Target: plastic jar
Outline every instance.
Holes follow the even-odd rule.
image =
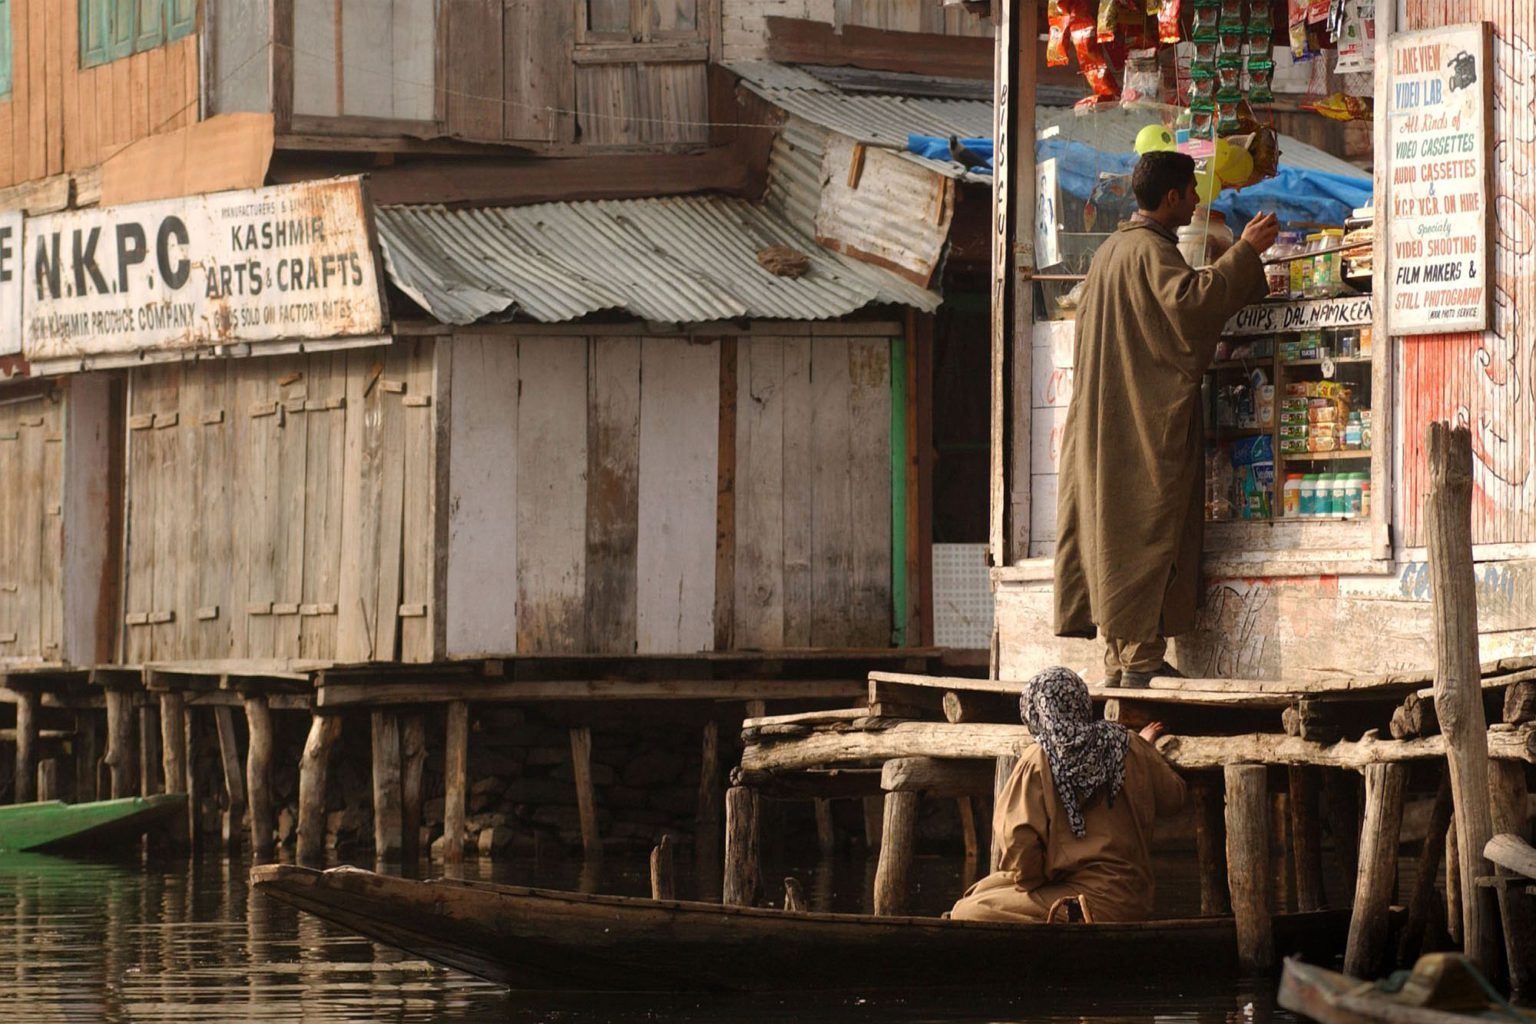
[[[1341,268],[1341,253],[1325,251],[1315,257],[1313,276],[1313,284],[1314,294],[1318,297],[1329,297],[1339,294],[1343,288]],[[1343,235],[1342,229],[1326,229],[1321,232],[1317,248],[1321,250],[1337,249],[1342,243]]]
[[[1295,518],[1301,516],[1301,498],[1304,478],[1303,474],[1287,474],[1282,491],[1282,516],[1289,518]]]
[[[1302,257],[1291,261],[1291,294],[1295,299],[1309,296],[1312,290],[1314,258],[1310,255],[1316,248],[1321,232],[1306,234],[1296,250]]]
[[[1178,248],[1191,268],[1204,267],[1214,262],[1234,244],[1235,238],[1222,213],[1202,205],[1196,208],[1190,224],[1179,228],[1177,232]]]
[[[1370,475],[1362,473],[1362,478],[1360,486],[1360,518],[1367,518],[1371,517],[1371,482]]]
[[[1298,515],[1303,518],[1311,518],[1316,516],[1318,481],[1316,474],[1304,474],[1298,493]]]
[[[1366,481],[1366,474],[1359,472],[1349,474],[1348,497],[1348,508],[1345,515],[1349,518],[1357,519],[1362,517],[1363,491]]]

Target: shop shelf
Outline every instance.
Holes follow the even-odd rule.
[[[1287,453],[1278,453],[1277,458],[1287,461],[1308,461],[1312,462],[1342,460],[1370,460],[1372,452],[1368,450],[1338,450],[1330,452]]]
[[[1321,366],[1324,361],[1319,359],[1299,360],[1283,361],[1279,364],[1282,368],[1303,367],[1312,367]],[[1364,364],[1372,362],[1372,356],[1335,357],[1331,360],[1335,365],[1346,364]]]

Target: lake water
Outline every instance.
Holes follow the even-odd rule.
[[[1266,978],[1205,991],[1177,990],[1148,975],[1140,992],[1108,998],[1097,992],[897,993],[872,992],[721,998],[515,993],[376,944],[248,891],[248,863],[213,857],[197,860],[79,860],[33,855],[0,855],[0,1023],[302,1021],[306,1023],[543,1021],[579,1024],[601,1021],[802,1021],[825,1022],[1018,1021],[1084,1024],[1130,1020],[1163,1024],[1263,1024],[1296,1020],[1273,1006],[1274,981]],[[859,911],[866,900],[872,867],[859,859],[793,872],[803,879],[817,907]],[[575,888],[582,882],[579,857],[467,866],[466,874],[505,882]],[[962,886],[958,859],[919,858],[915,909],[927,913],[945,908]],[[644,859],[611,857],[587,881],[603,892],[644,896],[648,883]],[[1186,910],[1193,887],[1193,864],[1174,863],[1158,900],[1173,910]],[[1106,975],[1123,973],[1125,966],[1106,962]]]

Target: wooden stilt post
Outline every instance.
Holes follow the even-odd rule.
[[[884,813],[884,797],[881,795],[865,796],[862,801],[862,812],[866,853],[871,854],[879,853]]]
[[[48,801],[60,799],[58,763],[55,758],[44,758],[37,761],[36,776],[36,800],[41,801]]]
[[[1360,833],[1359,778],[1355,770],[1328,771],[1324,778],[1324,789],[1327,806],[1329,831],[1345,877],[1354,878],[1357,874]]]
[[[1228,874],[1230,895],[1236,927],[1239,961],[1245,969],[1267,969],[1273,964],[1275,955],[1268,893],[1269,869],[1267,770],[1263,765],[1229,765],[1224,768]]]
[[[248,693],[243,696],[249,739],[246,762],[246,785],[250,810],[252,852],[257,861],[268,861],[274,856],[276,824],[272,786],[272,772],[274,741],[270,709],[265,695]]]
[[[802,883],[794,877],[785,877],[785,890],[783,907],[784,911],[794,913],[804,913],[810,910]]]
[[[97,716],[94,711],[84,710],[75,712],[75,766],[74,799],[78,802],[87,802],[99,799],[98,763],[100,734]]]
[[[146,796],[169,791],[164,785],[163,774],[162,729],[160,722],[161,711],[159,705],[147,694],[145,703],[138,707],[138,720],[139,740],[138,744],[139,764],[138,776],[140,796]]]
[[[296,858],[301,865],[313,865],[323,862],[325,845],[326,805],[328,773],[331,751],[343,730],[340,716],[316,714],[312,716],[311,726],[301,759],[299,786],[299,813]]]
[[[1011,777],[1020,759],[1018,754],[1009,754],[995,758],[993,806],[995,808],[1004,788]],[[998,861],[1001,853],[1000,844],[1001,837],[992,836],[989,860],[989,871],[998,870]]]
[[[570,740],[573,769],[584,854],[589,858],[599,858],[602,854],[602,842],[598,828],[595,789],[592,776],[592,739],[590,727],[582,726],[570,730]]]
[[[214,708],[215,718],[228,805],[222,819],[222,840],[227,851],[237,853],[242,845],[242,832],[245,827],[247,803],[247,788],[241,761],[233,707]]]
[[[957,805],[961,823],[964,852],[962,875],[963,888],[968,888],[978,878],[981,858],[980,835],[975,806],[975,798],[967,796],[957,797]]]
[[[418,866],[421,853],[421,832],[423,816],[423,786],[426,757],[426,741],[425,724],[421,713],[412,713],[404,718],[401,734],[402,775],[401,784],[401,860],[407,868],[413,869]]]
[[[1360,862],[1344,964],[1345,973],[1358,978],[1375,978],[1387,962],[1388,913],[1397,871],[1397,849],[1400,835],[1406,767],[1399,763],[1369,765],[1366,769],[1366,806],[1360,853]]]
[[[831,799],[817,797],[814,801],[814,809],[817,832],[819,853],[823,857],[832,856],[836,850],[836,834]]]
[[[444,856],[445,862],[454,863],[462,861],[466,836],[465,823],[467,792],[467,766],[469,723],[468,705],[465,701],[455,701],[448,704],[447,715],[445,766]]]
[[[730,787],[725,793],[725,846],[722,900],[727,905],[754,906],[759,893],[760,879],[757,793],[747,787]]]
[[[1503,934],[1510,985],[1516,996],[1536,995],[1536,901],[1523,891],[1524,883],[1513,871],[1501,865],[1495,865],[1495,874],[1500,880],[1495,888]],[[1490,763],[1491,806],[1492,827],[1496,835],[1511,835],[1529,841],[1528,791],[1524,762],[1499,760]]]
[[[721,890],[721,824],[723,809],[722,771],[719,722],[711,720],[704,723],[702,731],[700,776],[697,796],[694,856],[699,899],[713,900]]]
[[[180,691],[169,690],[159,694],[160,739],[165,792],[187,794],[187,811],[184,826],[179,836],[172,830],[172,847],[189,845],[194,837],[196,816],[196,800],[187,788],[187,733],[184,696]]]
[[[1226,855],[1226,834],[1222,796],[1212,775],[1200,774],[1193,785],[1195,816],[1197,860],[1200,880],[1200,899],[1201,915],[1224,916],[1230,913],[1230,904]]]
[[[105,695],[107,714],[107,748],[103,759],[109,771],[110,784],[109,789],[111,799],[119,799],[133,795],[135,787],[136,733],[132,693],[123,689],[108,688]]]
[[[1284,913],[1288,911],[1291,868],[1289,833],[1289,799],[1287,793],[1275,793],[1270,795],[1270,823],[1269,832],[1271,881],[1270,896],[1272,913]]]
[[[1482,698],[1471,530],[1472,456],[1469,430],[1431,422],[1427,432],[1430,490],[1425,499],[1423,518],[1427,534],[1435,632],[1436,670],[1433,701],[1444,739],[1450,771],[1459,846],[1464,951],[1486,973],[1496,964],[1497,924],[1476,879],[1492,872],[1481,851],[1493,833],[1489,804],[1487,727]]]
[[[1453,809],[1453,816],[1446,835],[1445,854],[1445,905],[1447,931],[1455,945],[1463,945],[1463,928],[1464,918],[1462,909],[1463,891],[1461,883],[1459,845]]]
[[[1441,779],[1417,863],[1415,887],[1410,899],[1408,920],[1400,940],[1397,959],[1400,964],[1411,964],[1424,949],[1425,933],[1431,919],[1431,906],[1439,897],[1435,884],[1447,846],[1447,837],[1451,824],[1453,808],[1448,770]]]
[[[670,836],[663,834],[658,845],[653,850],[650,856],[650,872],[651,898],[657,900],[675,900],[675,877],[673,853]]]
[[[15,706],[16,736],[14,794],[16,803],[28,803],[36,799],[35,779],[37,772],[38,717],[39,703],[38,693],[28,687],[19,691]]]
[[[399,723],[396,714],[386,711],[374,711],[370,717],[371,733],[372,777],[374,823],[374,846],[376,858],[390,860],[397,858],[401,851],[403,817],[402,808],[401,750]]]
[[[1288,771],[1291,835],[1295,876],[1296,904],[1298,911],[1305,912],[1324,909],[1325,901],[1321,844],[1320,800],[1320,769],[1312,766],[1292,766]]]
[[[896,916],[907,911],[920,793],[913,791],[886,792],[880,852],[875,879],[874,912],[875,916]]]
[[[203,779],[196,769],[201,757],[202,737],[197,728],[197,717],[192,707],[187,705],[184,699],[178,724],[182,738],[181,761],[182,778],[181,789],[186,795],[186,842],[189,851],[195,855],[201,852],[203,839],[201,809],[203,789]]]

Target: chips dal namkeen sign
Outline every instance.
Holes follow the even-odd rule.
[[[0,212],[0,356],[17,354],[20,350],[22,315],[22,247],[23,217],[20,212]]]
[[[1492,26],[1484,22],[1395,35],[1389,41],[1389,73],[1387,87],[1387,193],[1376,218],[1386,231],[1386,300],[1389,334],[1431,334],[1484,330],[1488,325],[1492,190],[1490,180],[1488,117],[1492,104]]]
[[[366,196],[360,178],[346,178],[68,212],[28,219],[25,224],[23,347],[29,361],[44,363],[147,351],[185,350],[220,345],[375,335],[385,328],[386,318]]]

